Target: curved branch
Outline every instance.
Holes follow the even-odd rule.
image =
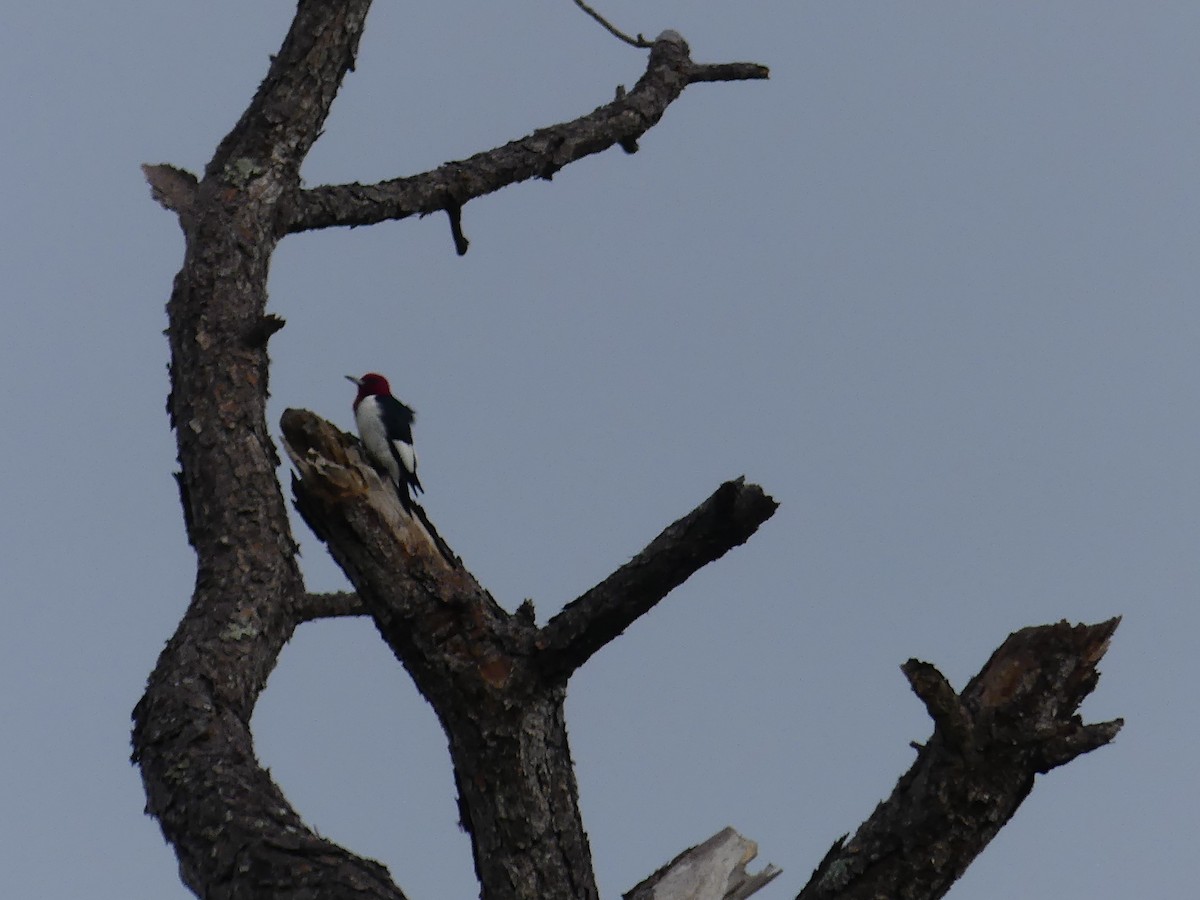
[[[171,388],[167,409],[176,434],[187,536],[197,555],[196,586],[189,608],[161,655],[134,712],[133,759],[140,766],[148,813],[156,818],[178,857],[181,879],[199,896],[210,898],[348,896],[385,900],[404,900],[381,865],[356,856],[310,831],[256,759],[250,725],[257,699],[297,623],[306,593],[275,468],[279,462],[265,421],[269,372],[266,342],[283,321],[266,315],[267,277],[275,243],[278,200],[296,187],[301,160],[318,134],[342,78],[351,65],[369,0],[301,0],[286,38],[253,102],[217,149],[201,181],[164,165],[145,170],[159,201],[176,211],[186,234],[186,253],[168,304]]]
[[[669,526],[632,560],[567,606],[540,630],[537,641],[541,668],[550,676],[564,679],[699,569],[749,539],[779,506],[758,485],[746,484],[743,477],[723,484],[695,510]]]
[[[618,29],[609,22],[594,9],[581,0],[574,0],[575,5],[612,35],[625,43],[637,48],[648,48],[653,46],[639,33],[636,38],[632,37]]]
[[[496,167],[491,174],[467,163],[443,167],[437,187],[415,178],[426,192],[416,207],[370,205],[374,219],[354,207],[356,187],[299,191],[301,163],[319,135],[346,72],[352,69],[370,0],[299,0],[290,28],[253,100],[217,148],[199,180],[167,165],[146,168],[157,200],[177,213],[186,237],[185,257],[168,302],[171,386],[167,409],[177,442],[185,526],[197,556],[196,586],[189,608],[157,663],[134,713],[133,757],[140,767],[150,813],[179,857],[181,878],[197,895],[211,898],[341,896],[403,900],[385,869],[311,833],[255,758],[250,724],[257,699],[297,623],[317,615],[352,612],[349,598],[314,598],[305,589],[276,472],[278,458],[265,418],[269,379],[268,341],[284,321],[266,313],[268,273],[273,250],[282,233],[335,224],[359,224],[442,208],[531,176],[550,177],[560,166],[650,128],[695,74],[681,38],[664,35],[651,54],[651,70],[635,92],[579,130],[547,129],[521,142],[513,157],[503,149],[472,159]],[[450,722],[441,704],[480,877],[488,898],[559,896],[593,897],[596,893],[567,744],[561,685],[541,683],[529,664],[535,631],[527,615],[508,616],[474,582],[423,519],[406,518],[399,547],[389,544],[384,567],[371,566],[377,591],[357,590],[420,687],[456,692],[457,708],[492,702],[482,731],[468,715]]]
[[[1012,816],[1033,787],[1035,776],[1111,741],[1123,725],[1121,720],[1084,726],[1075,711],[1099,680],[1096,668],[1120,619],[1093,625],[1058,624],[1024,629],[1010,635],[961,694],[956,696],[933,666],[911,660],[902,668],[936,722],[934,733],[894,790],[850,840],[839,839],[824,858],[796,900],[830,900],[847,897],[901,897],[918,900],[941,897]]]
[[[611,102],[578,119],[538,130],[519,140],[415,176],[389,180],[370,185],[354,184],[323,186],[298,192],[281,229],[288,233],[338,226],[358,226],[460,208],[469,200],[534,177],[548,179],[566,165],[616,145],[629,146],[659,121],[667,108],[690,83],[701,81],[763,79],[769,76],[768,68],[756,64],[698,65],[691,62],[687,45],[677,33],[667,30],[654,42],[645,74],[631,91],[620,94]]]

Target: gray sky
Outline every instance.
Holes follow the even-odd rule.
[[[752,541],[688,582],[575,677],[567,711],[601,891],[613,898],[687,846],[731,823],[786,872],[762,897],[793,896],[835,837],[854,829],[894,784],[932,728],[897,667],[911,655],[934,662],[960,688],[1009,632],[1026,625],[1124,616],[1085,719],[1128,718],[1116,743],[1048,775],[951,896],[1072,900],[1189,895],[1200,818],[1193,636],[1200,625],[1197,180],[1200,5],[1193,3],[654,3],[611,0],[603,8],[629,31],[680,30],[700,61],[754,60],[772,66],[771,82],[691,87],[632,157],[615,151],[467,206],[468,256],[455,258],[445,217],[287,238],[274,259],[271,308],[289,323],[272,341],[274,417],[292,404],[352,427],[347,373],[382,370],[415,409],[428,511],[477,576],[509,608],[532,596],[543,619],[615,568],[727,478],[745,473],[783,503]],[[137,167],[144,160],[200,169],[264,75],[295,4],[11,3],[0,29],[2,204],[4,503],[0,550],[4,587],[0,864],[7,896],[38,898],[183,898],[186,894],[127,759],[129,712],[185,607],[194,574],[173,484],[174,448],[165,417],[165,303],[183,248],[174,218],[152,204]],[[643,72],[644,56],[607,36],[564,0],[517,4],[377,3],[358,60],[304,173],[310,185],[419,172],[593,109]],[[322,834],[385,863],[413,899],[475,896],[468,843],[457,827],[448,757],[433,715],[365,620],[302,626],[255,713],[258,752],[298,809]],[[310,586],[336,589],[344,579],[298,523]]]

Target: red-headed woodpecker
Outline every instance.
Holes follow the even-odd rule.
[[[358,433],[372,462],[386,472],[397,489],[402,506],[411,514],[413,494],[423,489],[417,476],[417,456],[413,446],[412,427],[415,417],[415,411],[392,396],[387,378],[375,373],[369,373],[359,378],[345,376],[359,387],[353,406]]]

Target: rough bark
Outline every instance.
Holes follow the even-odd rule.
[[[302,822],[255,759],[249,725],[256,700],[297,621],[294,606],[305,593],[275,469],[279,462],[265,422],[269,364],[263,334],[269,261],[276,242],[278,197],[297,188],[300,163],[320,129],[358,39],[369,3],[304,3],[251,106],[223,142],[194,188],[175,169],[165,196],[182,205],[186,253],[168,306],[172,377],[168,411],[177,439],[180,488],[189,540],[197,555],[196,588],[186,614],[163,651],[134,714],[133,757],[140,765],[149,811],[178,855],[182,880],[200,897],[229,898],[360,892],[363,897],[402,898],[383,867],[318,838]]]
[[[1036,777],[1114,739],[1123,720],[1084,725],[1075,711],[1098,682],[1097,666],[1120,619],[1093,625],[1058,624],[1022,629],[1008,638],[961,694],[957,694],[931,664],[911,660],[902,667],[915,693],[921,698],[935,723],[934,734],[920,750],[912,768],[849,841],[836,841],[797,900],[866,900],[873,897],[912,900],[942,897],[1013,814],[1032,789]]]
[[[615,100],[576,120],[538,130],[525,137],[461,161],[449,162],[430,172],[369,185],[353,184],[323,186],[299,192],[283,226],[289,232],[337,226],[359,226],[447,210],[460,256],[468,244],[461,230],[461,209],[467,200],[531,178],[551,179],[565,165],[617,145],[636,153],[638,139],[655,124],[689,84],[711,81],[726,81],[768,78],[768,68],[752,63],[705,65],[691,62],[687,44],[676,32],[666,31],[653,43],[646,71],[629,93],[619,88]]]
[[[291,28],[254,98],[198,177],[166,164],[144,167],[156,199],[178,215],[187,245],[168,305],[172,381],[167,410],[177,438],[180,492],[187,533],[198,559],[194,595],[134,711],[133,746],[151,813],[178,855],[183,882],[203,898],[404,897],[385,869],[313,834],[254,758],[250,717],[279,653],[300,621],[366,612],[436,711],[448,736],[464,825],[470,834],[484,898],[591,898],[597,894],[562,714],[569,674],[698,569],[744,541],[774,512],[775,502],[756,486],[732,480],[654,540],[642,553],[537,629],[531,607],[505,612],[440,543],[428,517],[409,518],[359,454],[356,442],[309,414],[290,412],[283,425],[300,478],[295,484],[297,506],[354,583],[358,594],[312,595],[302,583],[266,422],[269,340],[284,320],[266,311],[268,267],[276,242],[287,233],[337,225],[359,225],[444,209],[459,253],[467,249],[461,214],[467,201],[529,177],[549,178],[565,164],[616,145],[629,152],[689,83],[767,77],[765,68],[751,64],[696,65],[677,33],[659,35],[637,86],[587,115],[413,178],[303,190],[298,173],[355,58],[369,0],[300,0]],[[1115,622],[1089,629],[1060,626],[1016,634],[960,696],[930,667],[913,663],[906,670],[938,726],[913,770],[849,844],[835,845],[802,897],[938,897],[1026,796],[1034,776],[1112,739],[1120,723],[1082,727],[1072,712],[1095,682],[1094,665]],[[744,896],[752,885],[731,871],[725,895]],[[722,866],[732,844],[716,843]]]
[[[597,651],[614,638],[702,566],[718,558],[733,547],[745,542],[775,510],[778,504],[755,485],[746,485],[741,478],[724,483],[701,506],[667,528],[637,556],[555,615],[538,636],[544,670],[565,679]]]
[[[352,222],[317,221],[312,210],[328,209],[329,190],[310,195],[300,187],[300,166],[319,134],[344,76],[352,67],[370,3],[365,0],[301,0],[288,33],[248,108],[217,148],[200,178],[169,165],[144,166],[156,200],[178,214],[187,246],[168,306],[171,380],[168,413],[177,438],[180,494],[189,541],[197,554],[196,588],[187,612],[162,653],[134,712],[133,757],[140,767],[150,812],[179,857],[182,880],[197,894],[208,898],[334,896],[403,897],[382,866],[354,855],[310,832],[255,759],[249,724],[257,698],[296,624],[315,617],[355,613],[362,607],[350,596],[313,597],[304,589],[275,468],[279,462],[266,425],[269,338],[284,322],[266,311],[268,266],[278,238],[293,230]],[[678,95],[692,66],[681,39],[657,43],[645,83],[630,111],[553,128],[554,146],[529,146],[521,165],[542,176],[588,153],[628,141],[652,125]],[[456,164],[454,190],[441,192],[444,207],[426,198],[418,212],[441,207],[460,215],[464,202],[525,176],[524,169],[489,165],[501,151]],[[547,693],[537,717],[543,724],[544,778],[555,779],[570,767],[561,720],[561,692]],[[581,889],[560,896],[587,896],[591,866],[581,865]],[[373,221],[408,213],[395,204],[378,208]],[[509,717],[509,733],[523,732],[526,722]],[[488,884],[489,896],[509,896],[507,887]],[[580,824],[576,843],[587,849]],[[729,77],[747,77],[744,71],[726,70]],[[508,839],[499,827],[495,843]]]
[[[394,494],[359,453],[357,441],[310,413],[289,409],[281,422],[287,450],[299,474],[293,485],[297,508],[349,577],[383,637],[436,712],[448,736],[463,825],[472,839],[476,869],[486,897],[597,897],[565,726],[566,672],[561,662],[565,647],[587,649],[566,656],[580,662],[697,569],[743,542],[774,512],[775,504],[756,486],[731,481],[691,514],[666,530],[637,558],[571,608],[569,630],[551,623],[539,630],[528,606],[511,614],[502,609],[462,566],[448,563],[425,528],[423,516],[407,517]]]

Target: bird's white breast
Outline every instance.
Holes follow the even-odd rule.
[[[394,483],[400,484],[401,472],[389,446],[390,443],[374,397],[368,397],[363,400],[355,411],[356,422],[360,437],[366,449],[375,462],[386,469]],[[413,448],[409,447],[410,455]],[[398,447],[402,445],[396,441]]]

